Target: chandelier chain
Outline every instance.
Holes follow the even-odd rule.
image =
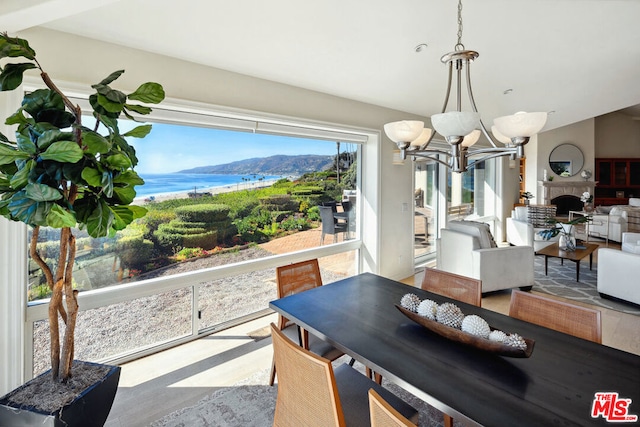
[[[459,51],[464,50],[464,46],[462,43],[462,33],[463,29],[462,12],[462,1],[460,0],[458,2],[458,12],[457,16],[458,22],[457,43],[454,50]]]

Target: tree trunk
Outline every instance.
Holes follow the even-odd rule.
[[[62,373],[61,371],[60,380],[65,383],[71,376],[71,369],[73,361],[74,343],[74,337],[77,314],[78,313],[77,290],[73,290],[72,275],[76,250],[76,244],[75,237],[69,232],[67,264],[65,270],[64,289],[67,312],[67,318],[61,357]]]

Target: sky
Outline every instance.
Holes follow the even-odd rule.
[[[266,157],[278,154],[291,155],[311,154],[336,155],[336,142],[330,141],[307,139],[204,128],[162,123],[153,123],[152,132],[143,139],[127,138],[128,142],[135,147],[139,162],[135,169],[138,173],[145,174],[170,173],[201,166],[218,165],[249,158]],[[122,133],[140,124],[121,120],[119,129]],[[341,151],[344,151],[346,144],[341,144]]]

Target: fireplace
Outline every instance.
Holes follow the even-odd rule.
[[[569,211],[581,211],[583,208],[583,203],[578,196],[570,195],[562,195],[552,199],[550,202],[553,205],[557,206],[556,213],[557,216],[568,216]]]
[[[561,196],[573,196],[579,200],[584,192],[588,192],[592,195],[594,195],[595,185],[595,181],[539,181],[539,183],[542,188],[542,204],[547,205],[554,204],[553,200]],[[582,204],[580,204],[579,208],[575,210],[582,210]],[[558,214],[560,214],[560,209],[558,209]]]

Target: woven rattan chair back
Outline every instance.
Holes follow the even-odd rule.
[[[509,312],[509,316],[581,338],[598,343],[602,343],[601,318],[601,311],[576,305],[546,297],[516,290],[512,290]]]
[[[305,426],[314,427],[345,426],[345,423],[331,362],[312,353],[293,343],[272,323],[271,328],[275,361],[278,371],[278,388],[273,427],[296,427]]]
[[[371,422],[371,427],[414,427],[417,425],[410,421],[390,405],[374,390],[370,389],[368,394],[369,396],[369,403]]]
[[[427,267],[424,272],[424,276],[421,287],[422,289],[466,303],[480,307],[481,305],[482,280],[467,277],[448,272]]]
[[[278,298],[281,298],[301,292],[317,287],[322,286],[322,280],[317,258],[310,260],[277,267],[276,274]],[[279,324],[280,330],[286,326],[287,320],[280,316]]]

